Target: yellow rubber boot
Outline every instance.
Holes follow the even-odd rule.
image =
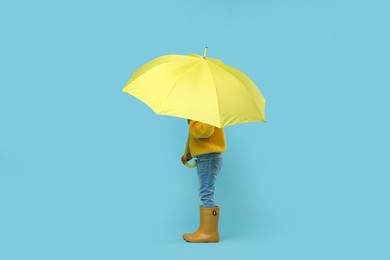
[[[220,207],[216,206],[212,208],[205,208],[202,206],[200,206],[200,225],[197,231],[191,234],[184,234],[183,237],[187,242],[218,242],[219,240],[218,224],[219,218]]]

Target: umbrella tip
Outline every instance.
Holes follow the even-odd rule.
[[[208,47],[206,45],[204,52],[203,58],[206,59],[207,51],[208,51]]]

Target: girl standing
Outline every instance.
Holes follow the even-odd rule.
[[[193,158],[197,158],[198,192],[202,204],[200,207],[200,225],[197,231],[191,234],[184,234],[183,237],[187,242],[218,242],[219,240],[218,223],[220,207],[215,205],[214,196],[215,181],[221,168],[223,159],[222,154],[226,149],[226,142],[223,128],[218,128],[201,122],[190,120],[188,118],[189,129],[189,133],[184,155],[181,158],[182,163],[185,164]]]

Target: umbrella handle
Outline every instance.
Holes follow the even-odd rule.
[[[197,162],[196,158],[193,164],[191,164],[187,162],[185,164],[187,167],[192,168],[196,167],[197,163]]]

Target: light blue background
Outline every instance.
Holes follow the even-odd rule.
[[[335,1],[284,0],[244,1],[201,0],[87,1],[2,1],[0,7],[0,259],[300,259],[390,259],[389,162],[390,129],[389,28],[389,5],[380,0],[362,1],[343,0]],[[180,162],[187,133],[186,120],[156,115],[140,101],[121,91],[133,71],[151,59],[167,54],[202,53],[206,44],[209,48],[208,55],[240,69],[252,78],[267,99],[267,122],[226,127],[228,151],[217,183],[216,199],[221,208],[220,226],[221,242],[217,244],[189,244],[181,239],[182,232],[194,232],[199,221],[196,172],[183,167]]]

